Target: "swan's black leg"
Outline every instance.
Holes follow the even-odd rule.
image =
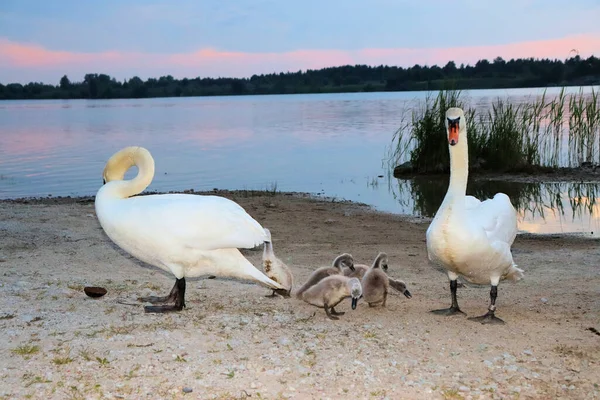
[[[331,307],[331,314],[333,315],[340,316],[345,314],[345,312],[338,312],[333,308],[335,307]]]
[[[444,309],[432,310],[431,312],[435,314],[449,316],[459,314],[466,314],[458,307],[457,296],[457,280],[450,280],[450,284],[452,303],[450,308]]]
[[[158,306],[145,306],[144,308],[146,313],[165,313],[170,312],[181,311],[185,306],[185,300],[184,302],[185,295],[186,283],[185,278],[180,278],[182,279],[177,279],[175,285],[173,289],[175,292],[175,299],[174,304]]]
[[[324,308],[326,313],[329,318],[333,320],[338,320],[339,318],[331,313],[328,305],[326,304],[325,303]]]
[[[175,302],[175,301],[177,297],[177,289],[178,291],[177,284],[178,286],[177,280],[168,296],[154,296],[140,297],[139,296],[138,301],[143,302],[148,302],[154,304],[164,303],[169,302]]]
[[[490,293],[490,305],[487,313],[481,316],[468,318],[470,320],[480,322],[483,324],[504,324],[503,320],[495,316],[496,305],[495,304],[497,296],[497,286],[492,285]]]

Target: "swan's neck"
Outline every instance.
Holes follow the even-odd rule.
[[[456,200],[465,197],[468,178],[468,146],[465,135],[463,135],[457,144],[453,146],[449,146],[450,160],[450,176],[449,185],[445,200],[448,199]]]
[[[270,259],[274,257],[274,255],[273,246],[271,242],[264,242],[263,258],[266,259]]]
[[[341,272],[343,273],[343,271],[342,260],[335,260],[333,267],[337,269]]]
[[[372,269],[379,268],[381,268],[381,264],[383,261],[384,257],[383,255],[379,255],[375,260],[372,265]]]
[[[127,198],[140,193],[148,187],[152,181],[155,171],[155,166],[154,161],[149,152],[138,150],[130,154],[131,160],[131,164],[127,166],[123,172],[123,174],[132,166],[138,166],[138,174],[131,180],[116,181],[113,183],[118,183],[115,187],[119,198]]]

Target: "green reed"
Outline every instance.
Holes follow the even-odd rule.
[[[566,95],[564,87],[556,97],[548,99],[545,92],[537,98],[518,104],[499,98],[493,101],[490,108],[480,109],[465,106],[459,91],[441,91],[434,97],[428,96],[423,105],[412,112],[410,121],[405,120],[393,136],[392,143],[388,151],[388,161],[397,164],[408,161],[415,173],[447,172],[449,168],[449,158],[444,120],[447,108],[456,106],[464,109],[468,122],[470,167],[505,172],[530,170],[536,167],[558,168],[563,167],[577,167],[584,163],[600,163],[600,108],[598,91],[593,89],[590,95],[582,92]]]

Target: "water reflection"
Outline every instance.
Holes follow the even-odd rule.
[[[94,195],[101,184],[101,172],[107,159],[119,148],[134,144],[147,147],[156,158],[156,176],[148,190],[166,191],[175,190],[248,189],[263,190],[277,186],[277,190],[316,193],[333,198],[364,202],[382,211],[403,214],[433,215],[447,188],[443,180],[429,183],[393,181],[394,186],[391,192],[380,175],[387,175],[390,170],[380,162],[393,134],[415,107],[420,107],[428,92],[363,93],[153,99],[0,101],[0,199],[28,196]],[[570,193],[568,184],[543,185],[537,188],[498,182],[486,193],[475,187],[474,194],[484,197],[500,190],[508,193],[525,213],[520,216],[520,227],[525,230],[550,232],[599,231],[597,219],[589,219],[589,209],[597,216],[595,191]],[[469,91],[468,98],[482,106],[499,96],[539,95],[543,89]],[[526,202],[540,197],[542,201]]]
[[[493,197],[495,193],[502,192],[508,195],[518,212],[519,230],[532,233],[566,233],[575,232],[600,237],[600,183],[564,182],[552,182],[548,183],[477,180],[471,179],[467,187],[467,194],[472,195],[482,200]],[[433,217],[441,204],[448,188],[448,177],[431,177],[407,180],[391,179],[389,189],[393,196],[408,213],[421,216]]]

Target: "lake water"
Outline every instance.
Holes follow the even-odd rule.
[[[101,185],[103,165],[111,155],[126,145],[142,145],[150,150],[156,161],[156,176],[148,190],[265,189],[307,192],[340,199],[359,201],[388,212],[430,216],[445,193],[445,183],[435,182],[390,180],[387,165],[382,163],[393,134],[413,107],[419,107],[427,96],[427,92],[400,92],[396,93],[366,93],[103,100],[0,101],[0,199],[39,196],[94,195]],[[531,232],[577,232],[597,236],[600,231],[600,217],[594,212],[597,184],[576,188],[572,184],[556,184],[527,186],[512,184],[506,189],[520,209],[520,229]],[[485,108],[499,96],[517,102],[542,93],[543,89],[511,89],[507,90],[480,90],[464,92],[470,104]],[[496,191],[497,184],[490,188],[473,188],[483,195]],[[573,199],[583,202],[583,206],[573,207]],[[547,96],[558,93],[559,89],[548,89]],[[561,200],[563,208],[556,208],[556,198]],[[571,93],[580,88],[570,88]]]

